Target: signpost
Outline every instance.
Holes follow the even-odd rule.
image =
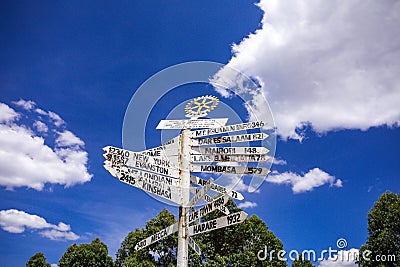
[[[219,145],[241,142],[261,141],[269,136],[264,133],[247,133],[239,135],[226,135],[215,137],[202,138],[206,136],[219,135],[234,132],[265,128],[266,123],[262,121],[250,122],[225,126],[228,118],[208,119],[198,119],[205,116],[218,105],[218,98],[211,96],[202,96],[194,99],[186,105],[185,112],[190,119],[180,120],[161,120],[156,129],[177,129],[182,130],[180,135],[157,147],[137,152],[111,146],[106,146],[104,168],[122,182],[154,195],[173,202],[179,204],[179,217],[178,222],[137,243],[134,250],[144,248],[178,231],[177,267],[186,267],[188,263],[188,245],[199,255],[201,254],[200,248],[191,237],[192,236],[243,222],[247,217],[247,213],[242,211],[231,214],[225,206],[230,198],[244,200],[243,194],[227,188],[214,182],[212,178],[207,180],[191,175],[191,172],[236,174],[263,175],[268,174],[269,170],[265,168],[245,166],[205,165],[194,163],[211,162],[261,162],[269,159],[267,148],[254,146],[245,147],[228,147]],[[218,209],[227,215],[222,217],[197,224],[200,219]],[[207,203],[195,210],[193,206],[203,198]],[[213,198],[207,194],[209,189],[217,193]],[[202,186],[199,188],[192,187],[190,183]],[[193,197],[189,199],[192,192]]]

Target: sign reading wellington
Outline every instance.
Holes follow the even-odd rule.
[[[267,125],[262,121],[249,122],[238,124],[226,125],[228,118],[201,118],[217,107],[219,100],[214,96],[207,95],[195,98],[188,102],[185,108],[186,116],[190,119],[180,120],[161,120],[156,129],[178,129],[182,130],[180,134],[162,145],[142,151],[135,152],[112,146],[103,147],[105,157],[104,168],[112,175],[124,183],[158,197],[180,205],[178,222],[136,243],[135,249],[139,250],[159,241],[178,231],[177,267],[187,267],[189,245],[197,254],[201,254],[200,248],[191,237],[200,234],[244,222],[248,215],[242,211],[231,214],[226,205],[230,199],[244,200],[243,195],[229,187],[218,184],[211,177],[204,179],[196,176],[191,173],[203,173],[226,174],[267,175],[270,170],[260,167],[242,165],[249,162],[262,162],[270,159],[267,148],[253,145],[269,137],[259,130]],[[226,215],[212,220],[204,221],[204,217],[208,214],[218,211]],[[251,146],[230,146],[231,143],[253,142]],[[233,132],[248,131],[253,131],[234,135],[225,135]],[[203,200],[204,204],[195,210],[195,206]]]

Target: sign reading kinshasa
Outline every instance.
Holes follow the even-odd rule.
[[[202,119],[218,105],[219,99],[209,95],[195,98],[187,103],[185,110],[186,116],[191,119],[177,120],[161,120],[156,129],[178,129],[182,132],[177,136],[157,147],[137,152],[111,146],[104,147],[106,160],[103,165],[107,171],[122,182],[179,205],[179,221],[137,243],[134,250],[144,248],[178,231],[177,267],[186,267],[188,263],[188,245],[198,254],[201,254],[200,248],[194,241],[191,236],[207,232],[243,222],[249,216],[243,211],[231,213],[226,206],[230,198],[241,200],[245,199],[241,193],[215,183],[212,178],[204,179],[191,175],[191,172],[207,173],[259,175],[267,175],[269,170],[265,168],[238,165],[242,162],[260,162],[269,160],[268,149],[264,147],[252,146],[230,146],[231,143],[261,141],[269,137],[264,132],[253,132],[236,135],[223,135],[228,133],[265,128],[266,123],[262,121],[249,122],[225,126],[228,118]],[[207,221],[203,221],[204,216],[216,210],[222,211],[226,216]],[[197,209],[193,208],[201,199],[205,200],[205,204]],[[215,191],[211,196],[206,193],[210,190]],[[227,162],[226,165],[215,165],[222,162]],[[209,165],[201,164],[209,161]],[[237,165],[232,165],[235,161]]]

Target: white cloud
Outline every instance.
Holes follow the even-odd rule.
[[[28,214],[28,213],[14,209],[7,210],[0,210],[0,227],[5,231],[16,234],[25,232],[26,229],[37,230],[42,230],[39,234],[52,240],[75,240],[79,239],[79,236],[72,232],[70,226],[66,224],[61,222],[57,225],[49,223],[43,218],[37,215]]]
[[[355,263],[357,256],[358,258],[359,251],[358,249],[352,248],[348,250],[342,250],[338,251],[337,255],[336,255],[330,259],[327,259],[319,262],[318,267],[344,267],[342,266],[351,267],[355,267],[359,266]]]
[[[59,135],[57,139],[55,141],[57,146],[63,146],[61,147],[68,146],[74,146],[78,145],[79,146],[83,146],[84,144],[84,142],[79,138],[71,132],[66,130],[66,131],[58,133]]]
[[[7,105],[3,103],[0,102],[0,123],[5,123],[10,122],[18,118],[19,116],[19,115],[15,110],[11,108]]]
[[[46,124],[40,121],[35,121],[33,125],[37,130],[38,131],[44,133],[48,131],[48,128]]]
[[[370,1],[356,0],[342,1],[336,0],[327,2],[322,0],[310,1],[270,0],[261,0],[259,6],[264,12],[261,28],[257,30],[232,47],[234,55],[227,66],[240,70],[258,80],[264,94],[268,100],[272,110],[279,134],[284,138],[303,138],[296,129],[310,123],[315,131],[321,133],[337,129],[360,129],[365,130],[371,127],[383,125],[398,126],[400,119],[400,109],[398,103],[400,96],[400,78],[398,74],[400,67],[400,58],[398,26],[400,22],[400,1]],[[255,93],[251,106],[261,118],[266,107],[260,106],[260,93]],[[226,76],[237,83],[235,92],[250,90],[222,70],[218,76]],[[225,96],[230,95],[220,87],[216,88]]]
[[[67,129],[60,133],[58,129],[54,129],[55,137],[60,146],[53,147],[44,140],[46,139],[31,129],[26,125],[13,123],[3,124],[0,123],[0,185],[10,189],[18,187],[28,187],[37,190],[43,190],[45,183],[65,185],[66,187],[83,183],[91,180],[92,176],[87,169],[88,153],[80,147],[85,143]]]
[[[242,209],[251,208],[257,207],[257,203],[248,201],[244,201],[246,202],[242,202],[238,204],[238,207]]]
[[[300,193],[310,191],[317,187],[319,187],[325,184],[329,184],[332,187],[342,187],[342,181],[317,168],[314,168],[302,176],[291,172],[277,173],[272,173],[267,177],[266,181],[277,184],[287,184],[292,186],[292,191],[295,193]]]
[[[272,158],[273,162],[272,160],[272,164],[277,165],[286,165],[287,163],[286,161],[282,159]]]
[[[51,111],[48,111],[47,114],[53,121],[54,125],[58,127],[64,124],[65,123],[63,119],[57,114]]]
[[[30,100],[26,101],[26,100],[21,99],[18,101],[13,101],[12,103],[20,107],[21,107],[26,110],[32,110],[36,105],[36,103],[35,102]]]

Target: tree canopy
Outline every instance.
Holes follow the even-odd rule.
[[[247,219],[243,223],[204,233],[193,238],[199,246],[201,250],[201,256],[199,256],[191,249],[189,249],[189,266],[202,266],[206,267],[231,266],[286,266],[286,262],[277,259],[261,261],[257,257],[258,252],[268,245],[268,249],[277,251],[283,249],[282,242],[271,232],[263,221],[255,215],[253,215]],[[177,234],[171,235],[156,243],[137,251],[134,248],[137,242],[159,231],[175,222],[174,216],[168,211],[165,208],[156,218],[149,220],[144,228],[130,232],[121,245],[121,247],[118,251],[116,261],[116,267],[147,266],[176,266],[177,238]],[[223,215],[218,211],[214,211],[203,218],[205,221],[217,218]],[[233,201],[229,201],[227,205],[228,209],[232,212],[240,211]]]
[[[363,245],[360,250],[359,264],[362,266],[400,266],[400,194],[397,195],[388,191],[381,195],[368,214],[368,231],[369,235],[365,245]],[[362,257],[363,253],[366,253],[367,258]],[[381,261],[384,259],[383,255],[386,261]]]
[[[30,258],[26,264],[26,267],[50,267],[52,266],[48,263],[47,262],[45,257],[43,253],[42,252],[38,252]]]
[[[97,238],[93,240],[91,244],[82,244],[78,245],[74,244],[70,246],[64,254],[59,261],[58,266],[61,267],[81,267],[85,266],[102,267],[113,267],[114,265],[112,258],[108,254],[108,249],[106,245]]]

